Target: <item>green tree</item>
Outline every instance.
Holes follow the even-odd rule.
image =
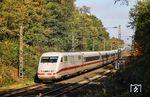
[[[136,52],[138,52],[138,51],[142,53],[143,54],[147,54],[149,51],[149,36],[150,38],[149,34],[149,30],[150,18],[150,1],[148,0],[143,1],[145,2],[138,2],[138,3],[130,12],[130,18],[131,16],[130,20],[131,20],[130,24],[132,28],[135,28],[135,35],[134,39],[135,41],[134,43]]]

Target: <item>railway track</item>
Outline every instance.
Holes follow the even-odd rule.
[[[39,88],[47,85],[45,84],[36,84],[26,87],[18,89],[13,90],[1,91],[0,90],[0,95],[3,95],[2,96],[3,97],[7,97],[11,96],[24,92],[28,90],[33,90],[37,88]],[[0,97],[1,97],[1,96],[0,96]]]
[[[78,90],[76,89],[81,88],[89,84],[89,83],[102,78],[106,78],[108,76],[106,75],[112,72],[112,70],[108,70],[106,71],[101,75],[97,75],[86,79],[78,82],[76,82],[72,84],[62,87],[56,89],[48,92],[42,93],[44,94],[40,93],[38,93],[40,94],[35,97],[59,97],[71,92],[74,90]]]
[[[23,88],[21,89],[15,90],[12,92],[7,92],[6,94],[2,94],[2,97],[58,97],[63,95],[67,93],[69,93],[69,92],[82,87],[87,85],[89,83],[93,81],[107,76],[105,75],[113,71],[113,67],[106,65],[108,66],[101,67],[103,68],[99,68],[96,70],[99,71],[98,69],[100,69],[104,68],[105,69],[100,72],[94,73],[92,73],[96,75],[93,75],[86,77],[89,72],[90,75],[90,72],[94,72],[94,70],[78,76],[61,81],[59,81],[55,83],[53,82],[54,83],[44,84],[38,84],[28,87]],[[83,76],[81,77],[79,78],[79,76]],[[81,80],[78,80],[76,79],[80,79]]]

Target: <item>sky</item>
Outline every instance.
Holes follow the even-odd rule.
[[[75,4],[76,4],[77,7],[87,6],[91,8],[90,10],[91,14],[95,15],[95,16],[101,20],[105,28],[107,28],[107,30],[109,33],[110,37],[118,37],[118,28],[112,28],[110,27],[115,27],[121,25],[121,30],[122,40],[124,40],[124,42],[130,44],[132,39],[128,37],[131,36],[134,34],[133,31],[134,30],[127,27],[128,26],[129,18],[129,12],[132,7],[136,4],[136,0],[129,0],[129,4],[128,6],[126,5],[121,5],[120,3],[114,4],[114,0],[76,0]]]

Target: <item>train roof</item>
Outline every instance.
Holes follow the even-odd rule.
[[[87,52],[89,51],[81,52],[47,52],[42,54],[42,56],[51,56],[49,55],[53,56],[57,56],[55,55],[60,56],[67,55],[65,56],[72,55],[92,55],[90,54],[94,55],[98,55],[99,54],[103,55],[107,53],[112,54],[110,53],[115,53],[119,50],[112,50],[110,51],[91,51]]]
[[[43,53],[42,56],[51,56],[49,55],[53,56],[58,55],[58,56],[67,55],[80,55],[82,53],[76,52],[45,52],[47,53]]]

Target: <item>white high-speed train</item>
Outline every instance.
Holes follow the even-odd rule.
[[[116,60],[118,57],[118,50],[110,50],[112,51],[89,52],[49,52],[42,54],[42,55],[39,62],[37,74],[38,79],[45,81],[50,81],[48,80],[57,79],[66,76],[74,74],[78,72],[80,72],[91,69],[98,67]]]

